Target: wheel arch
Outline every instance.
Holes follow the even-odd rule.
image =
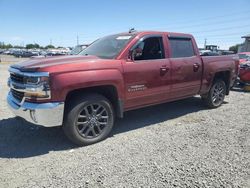
[[[102,85],[100,86],[94,86],[90,87],[73,89],[67,93],[65,101],[65,105],[66,109],[72,99],[80,96],[86,94],[96,93],[101,95],[105,97],[110,101],[114,108],[116,116],[120,118],[124,117],[123,116],[123,101],[119,96],[117,88],[113,85]]]
[[[220,79],[224,81],[226,85],[226,95],[229,95],[230,87],[230,80],[231,74],[230,76],[231,72],[228,70],[224,70],[226,71],[221,71],[217,72],[214,74],[213,83],[217,80]]]

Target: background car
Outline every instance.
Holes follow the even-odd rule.
[[[4,53],[5,50],[4,49],[0,49],[0,54]]]
[[[246,62],[249,57],[250,59],[250,52],[240,52],[242,53],[238,53],[239,59],[240,59],[240,63],[242,63]]]
[[[213,52],[209,50],[201,50],[200,53],[201,56],[217,56],[220,55],[216,52]]]
[[[239,75],[239,80],[240,78],[239,82],[244,85],[250,85],[250,57],[247,61],[240,64]]]
[[[73,48],[70,52],[69,54],[71,55],[75,55],[79,54],[82,50],[88,47],[90,45],[84,44],[86,45],[78,45]]]

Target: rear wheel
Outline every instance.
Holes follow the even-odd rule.
[[[91,94],[81,97],[77,97],[68,108],[66,111],[63,129],[67,137],[72,141],[78,145],[82,146],[83,145],[87,145],[95,143],[100,141],[106,138],[112,129],[114,122],[114,115],[113,108],[111,104],[108,99],[101,95],[97,94]]]
[[[220,106],[223,102],[226,94],[226,86],[224,81],[222,80],[215,80],[211,88],[210,89],[209,93],[207,95],[203,95],[202,98],[202,99],[208,107],[212,108],[216,108]]]

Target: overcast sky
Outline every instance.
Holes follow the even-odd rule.
[[[205,38],[208,44],[215,44],[219,45],[221,49],[225,49],[234,44],[243,42],[242,35],[250,34],[250,0],[239,0],[235,1],[217,0],[175,0],[171,1],[161,0],[153,0],[148,1],[142,0],[106,0],[104,1],[98,0],[5,0],[0,0],[0,41],[18,45],[24,45],[28,43],[37,43],[41,45],[47,45],[51,43],[56,46],[76,46],[78,34],[80,44],[89,43],[102,36],[119,32],[128,31],[128,29],[133,27],[137,30],[151,30],[170,31],[191,33],[196,37],[199,47],[203,47]]]

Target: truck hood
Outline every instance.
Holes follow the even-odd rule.
[[[26,61],[15,64],[10,67],[15,68],[16,68],[24,72],[45,71],[51,72],[68,71],[81,70],[85,70],[102,68],[106,67],[107,68],[109,68],[112,62],[113,65],[111,67],[115,66],[114,65],[114,61],[119,61],[117,60],[111,59],[113,60],[107,59],[101,59],[95,56],[83,56],[77,55],[73,56],[69,55],[68,56],[46,57],[32,58]]]

